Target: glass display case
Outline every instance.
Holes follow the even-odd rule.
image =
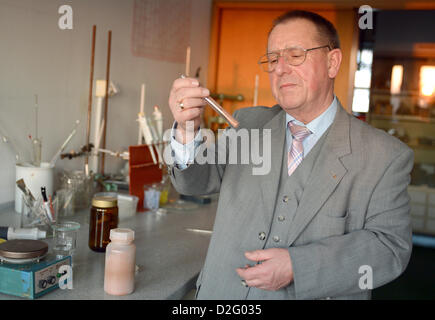
[[[374,28],[370,30],[360,30],[360,40],[357,61],[358,66],[356,70],[352,110],[355,115],[377,128],[384,130],[407,144],[414,152],[414,162],[409,189],[411,200],[411,215],[414,233],[435,236],[435,35],[432,31],[435,11],[404,10],[400,11],[380,11],[374,14]]]
[[[373,60],[369,109],[367,116],[367,122],[373,126],[382,129],[401,140],[414,150],[414,167],[411,174],[411,184],[409,188],[409,193],[411,197],[411,214],[414,232],[424,234],[435,235],[435,94],[435,59],[419,57],[405,57],[379,56],[375,54]]]

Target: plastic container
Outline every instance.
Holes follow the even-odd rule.
[[[46,187],[47,195],[52,195],[54,190],[53,186],[54,182],[54,167],[49,164],[51,163],[42,162],[40,167],[36,167],[22,163],[16,163],[16,174],[15,181],[23,179],[26,185],[36,199],[41,193],[41,187]],[[16,185],[15,188],[15,211],[20,214],[23,210],[22,192]]]
[[[154,184],[148,184],[144,185],[143,189],[144,193],[144,202],[143,200],[144,209],[149,211],[151,212],[155,212],[159,209],[160,203],[161,190],[159,182]]]
[[[134,240],[134,230],[123,228],[118,228],[110,230],[110,243],[106,249],[105,265],[104,286],[105,292],[111,295],[128,295],[134,291],[135,263],[136,246],[133,242]]]
[[[118,227],[118,213],[117,198],[109,196],[95,196],[92,200],[92,206],[90,212],[89,235],[89,247],[94,251],[101,252],[105,252],[106,248],[110,241],[110,230]]]
[[[124,219],[129,218],[135,215],[137,211],[137,207],[139,199],[137,196],[125,194],[118,194],[118,198],[117,196],[118,201],[119,217],[120,220]]]

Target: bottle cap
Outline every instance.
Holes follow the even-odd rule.
[[[116,207],[117,205],[117,198],[108,196],[97,196],[92,199],[92,206],[102,208],[109,208]]]
[[[128,241],[133,241],[134,239],[135,234],[133,230],[126,228],[118,228],[114,229],[111,229],[110,232],[110,240],[115,241],[113,240]]]

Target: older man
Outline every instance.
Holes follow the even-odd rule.
[[[412,245],[407,188],[413,163],[413,153],[407,146],[382,131],[373,128],[347,114],[334,94],[334,81],[340,66],[342,55],[336,30],[330,22],[316,14],[304,11],[292,11],[278,18],[269,34],[267,54],[258,61],[269,75],[272,92],[278,104],[271,108],[256,107],[239,110],[234,115],[240,122],[239,130],[253,129],[270,130],[271,170],[267,175],[254,175],[251,170],[253,165],[188,163],[194,157],[201,134],[198,130],[207,89],[201,87],[195,78],[176,79],[170,94],[169,104],[176,122],[176,128],[171,145],[178,163],[170,167],[172,182],[179,192],[186,194],[203,194],[220,192],[215,224],[205,263],[197,282],[198,299],[312,299],[325,298],[348,299],[369,299],[371,290],[392,280],[403,272],[409,260]],[[193,141],[186,133],[188,121],[193,121],[196,137]]]

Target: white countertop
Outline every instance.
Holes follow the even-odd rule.
[[[191,228],[212,230],[218,201],[214,201],[210,204],[202,205],[190,211],[171,211],[163,215],[147,212],[138,213],[134,216],[120,221],[118,227],[130,228],[135,231],[136,257],[136,264],[139,268],[135,280],[135,290],[132,294],[125,296],[110,296],[104,292],[104,264],[105,254],[92,251],[88,246],[89,218],[89,210],[81,211],[67,219],[82,224],[79,233],[76,253],[74,257],[73,278],[73,289],[57,289],[39,298],[43,300],[48,299],[83,299],[87,300],[92,299],[180,299],[195,287],[195,282],[204,262],[211,235],[186,231],[185,228]],[[0,211],[0,225],[18,227],[19,215],[15,213],[12,205],[8,208],[3,207]],[[0,293],[0,300],[15,299],[25,299]],[[50,252],[52,239],[47,239]]]

